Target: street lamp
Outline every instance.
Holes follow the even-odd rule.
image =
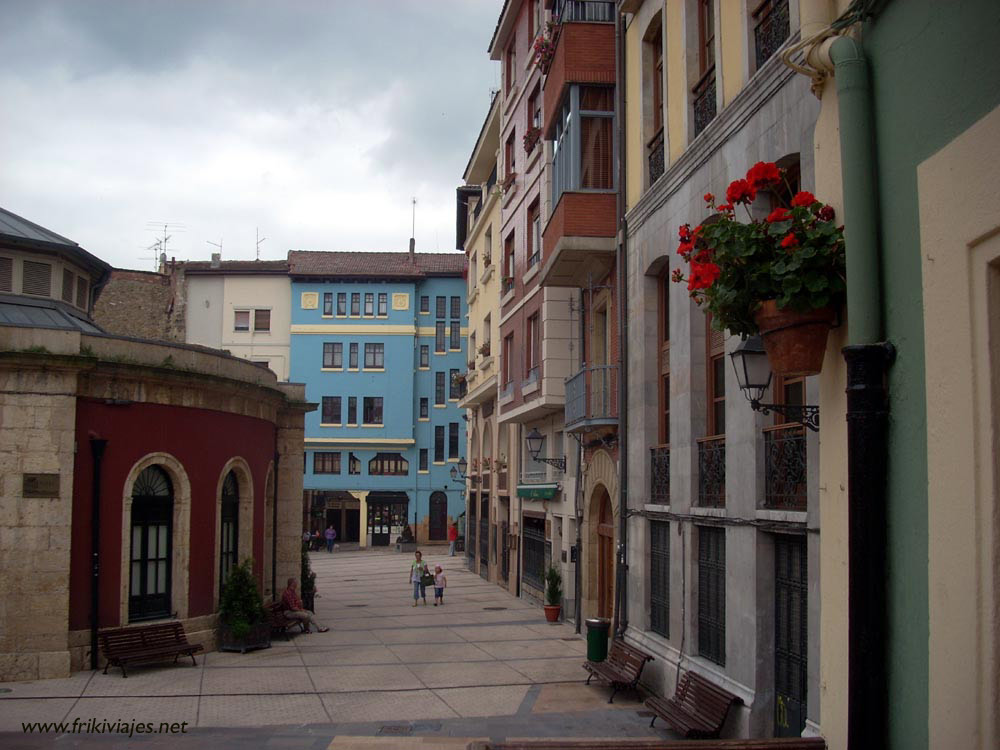
[[[730,355],[732,360],[738,384],[750,404],[752,409],[766,415],[773,411],[814,431],[819,430],[819,407],[814,405],[774,404],[761,403],[761,399],[772,381],[772,374],[768,359],[760,336],[753,336],[748,338],[744,338]]]
[[[452,480],[458,483],[465,484],[465,480],[467,479],[467,473],[468,464],[464,456],[458,462],[457,470],[453,465],[450,471],[450,475]]]
[[[544,438],[536,428],[533,428],[526,438],[527,447],[533,460],[551,465],[557,468],[565,474],[566,468],[566,460],[565,456],[558,458],[539,457],[538,453],[540,452]]]

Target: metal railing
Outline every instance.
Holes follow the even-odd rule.
[[[698,500],[697,505],[701,507],[725,507],[726,490],[725,449],[725,435],[698,439],[698,469],[699,473],[698,488]]]
[[[648,155],[649,184],[651,185],[662,176],[665,170],[664,135],[663,128],[658,133],[650,142],[647,147]]]
[[[488,199],[494,186],[497,184],[497,166],[495,163],[485,186],[483,201],[484,202]]]
[[[651,502],[657,504],[668,505],[670,501],[670,448],[666,445],[650,447],[651,457],[651,475],[650,494]]]
[[[803,511],[807,510],[807,453],[805,428],[799,423],[788,423],[764,429],[765,451],[765,490],[762,507],[768,509]]]
[[[613,23],[616,19],[616,3],[605,0],[556,0],[553,5],[552,12],[554,18],[558,18],[560,22],[592,22]]]
[[[716,116],[716,78],[714,65],[703,76],[692,90],[694,97],[693,103],[694,123],[694,136],[697,137],[703,130]]]
[[[756,23],[754,30],[756,65],[758,70],[777,51],[788,38],[790,33],[790,24],[788,0],[764,0],[752,14]]]
[[[567,427],[578,422],[594,420],[610,421],[617,419],[617,365],[598,365],[585,368],[566,380],[565,423]]]

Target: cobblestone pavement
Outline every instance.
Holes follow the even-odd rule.
[[[535,737],[672,737],[667,730],[649,728],[636,694],[623,693],[609,706],[606,686],[584,684],[585,641],[567,624],[546,624],[541,609],[524,603],[466,570],[464,556],[448,557],[431,548],[424,560],[444,567],[448,580],[444,607],[432,607],[433,595],[414,609],[408,574],[410,555],[360,550],[312,553],[319,595],[316,601],[316,617],[332,629],[327,633],[297,634],[274,642],[271,648],[245,654],[213,652],[198,658],[199,665],[132,667],[127,680],[117,671],[76,673],[67,679],[2,684],[12,692],[0,694],[0,733],[0,747],[75,747],[170,746],[193,741],[220,750],[226,746],[300,748],[464,747],[469,740]],[[129,722],[187,722],[187,734],[137,735],[53,732],[24,735],[21,722],[72,722],[74,718]]]

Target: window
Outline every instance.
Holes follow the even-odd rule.
[[[539,201],[537,200],[528,208],[528,231],[527,240],[528,244],[527,251],[528,255],[527,266],[529,269],[539,262],[540,258],[541,244],[541,225],[540,218]]]
[[[704,75],[710,68],[714,67],[715,61],[714,32],[715,0],[698,0],[698,16],[699,52],[699,73]]]
[[[408,473],[408,462],[400,453],[378,453],[374,458],[370,459],[368,469],[369,475],[398,476],[406,476]]]
[[[528,30],[530,39],[534,39],[540,30],[540,0],[529,0],[529,5],[528,22],[529,26]]]
[[[129,600],[129,620],[134,621],[169,616],[171,609],[171,588],[173,497],[171,480],[159,466],[150,466],[141,472],[135,481],[132,491]]]
[[[504,277],[502,281],[502,285],[501,294],[506,293],[514,288],[515,256],[514,232],[512,231],[504,241],[504,261],[503,265],[504,273]]]
[[[333,293],[323,293],[323,316],[333,316]]]
[[[365,368],[384,368],[384,343],[365,343]]]
[[[725,666],[726,597],[725,576],[726,553],[725,528],[698,526],[698,654],[720,665]]]
[[[230,471],[224,480],[221,495],[220,522],[220,559],[219,568],[220,578],[219,584],[220,597],[224,590],[226,580],[231,569],[237,564],[238,556],[239,501],[237,480],[234,472]]]
[[[452,296],[450,299],[450,317],[453,319],[461,319],[461,297],[457,296]]]
[[[352,425],[357,425],[357,397],[352,396],[348,397],[347,424]]]
[[[349,348],[349,369],[358,369],[358,343],[350,343]]]
[[[663,126],[663,49],[662,18],[657,14],[651,36],[648,41],[651,62],[650,73],[650,81],[652,93],[652,131],[655,136]]]
[[[361,462],[353,453],[349,453],[349,475],[361,475]]]
[[[710,315],[706,315],[707,334],[706,339],[708,368],[707,379],[707,404],[708,408],[707,427],[710,435],[725,435],[725,378],[726,368],[724,348],[724,333],[716,330],[711,326],[712,320]]]
[[[435,372],[435,404],[440,405],[445,404],[445,374],[443,371]]]
[[[73,273],[68,269],[63,269],[62,301],[72,304],[74,292],[74,284],[75,278]]]
[[[445,459],[444,456],[444,451],[445,429],[443,425],[439,425],[435,427],[434,461],[437,463],[443,463]]]
[[[693,135],[697,136],[716,115],[716,105],[715,46],[714,41],[715,0],[697,0],[698,6],[697,19],[699,44],[697,81],[692,89],[693,105]]]
[[[449,398],[453,400],[457,400],[461,398],[460,391],[461,391],[460,384],[458,380],[459,373],[459,369],[451,369],[449,372],[450,376],[449,381],[450,381]]]
[[[447,298],[443,296],[436,296],[436,318],[441,319],[445,318],[447,310]]]
[[[318,451],[313,454],[314,458],[313,469],[313,474],[341,474],[341,454],[338,452],[322,452]]]
[[[51,265],[46,263],[24,260],[22,268],[23,273],[22,284],[22,293],[46,297],[51,295]]]
[[[424,295],[420,297],[420,313],[425,314],[429,314],[429,296]]]
[[[756,69],[760,69],[764,64],[780,47],[788,37],[790,31],[789,8],[788,0],[763,0],[752,13],[754,28],[755,56]]]
[[[537,312],[528,318],[526,332],[525,355],[525,375],[529,378],[538,374],[540,342],[540,319]]]
[[[429,470],[428,465],[428,449],[422,447],[419,451],[419,462],[418,471],[425,472]]]
[[[387,293],[378,293],[378,307],[377,314],[380,316],[387,316],[388,312],[387,299]]]
[[[356,316],[360,316],[360,293],[351,293],[351,315]]]
[[[450,324],[449,341],[449,348],[452,350],[461,350],[461,325],[459,320],[452,320]]]
[[[374,316],[374,293],[365,293],[364,298],[364,316]]]
[[[325,424],[339,424],[341,421],[341,397],[328,397],[326,396],[322,398],[322,422]]]
[[[458,458],[459,454],[459,425],[457,422],[449,423],[449,435],[448,454],[449,458]]]
[[[571,87],[555,125],[552,178],[552,204],[557,203],[563,192],[574,190],[610,190],[614,188],[613,128],[614,118],[614,88],[604,86],[577,86]]]
[[[541,128],[542,124],[542,111],[540,86],[536,85],[529,98],[527,112],[528,119],[527,128]]]
[[[513,334],[505,337],[503,341],[503,352],[502,350],[503,360],[502,364],[503,372],[503,378],[504,386],[508,385],[512,382],[513,370],[512,365],[513,343]]]
[[[369,425],[383,425],[383,397],[363,397],[363,423]]]
[[[250,325],[250,311],[246,310],[238,310],[234,312],[234,331],[249,331]]]
[[[419,353],[419,366],[422,368],[429,368],[429,345],[421,345]]]
[[[666,269],[658,281],[659,289],[658,300],[659,312],[658,319],[659,325],[658,336],[659,378],[660,382],[659,395],[659,431],[660,443],[665,445],[670,443],[670,427],[669,423],[670,401],[670,344],[669,340],[670,330],[669,300],[671,283],[668,271]]]
[[[424,419],[429,418],[429,399],[426,397],[421,397],[419,401],[419,418]]]
[[[436,321],[435,330],[435,353],[441,353],[446,351],[445,344],[445,329],[446,323],[442,320]]]
[[[338,342],[327,342],[323,344],[323,368],[330,369],[339,369],[343,367],[342,357],[343,349],[343,344]]]
[[[508,178],[515,174],[516,166],[516,151],[515,147],[516,137],[516,131],[513,127],[505,143],[504,152],[505,177]]]
[[[516,44],[516,37],[513,37],[504,55],[504,67],[505,93],[509,94],[513,88],[516,78],[516,58],[515,54]]]
[[[669,562],[670,538],[669,534],[670,526],[669,522],[650,521],[650,630],[669,638],[669,611],[670,573]]]
[[[76,306],[87,311],[88,308],[88,291],[89,285],[88,280],[83,277],[78,277],[77,282],[77,289]]]
[[[0,291],[9,292],[13,291],[13,259],[8,257],[0,257]]]
[[[256,309],[254,312],[254,331],[270,332],[270,309]]]
[[[337,293],[337,316],[347,316],[347,297],[346,293]]]

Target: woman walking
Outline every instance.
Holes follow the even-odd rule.
[[[426,604],[426,587],[423,581],[423,576],[430,573],[427,566],[422,560],[422,554],[418,549],[415,553],[415,558],[411,565],[408,580],[413,584],[413,595],[414,601],[413,606],[416,607],[418,603],[418,599],[422,598],[425,606]]]

